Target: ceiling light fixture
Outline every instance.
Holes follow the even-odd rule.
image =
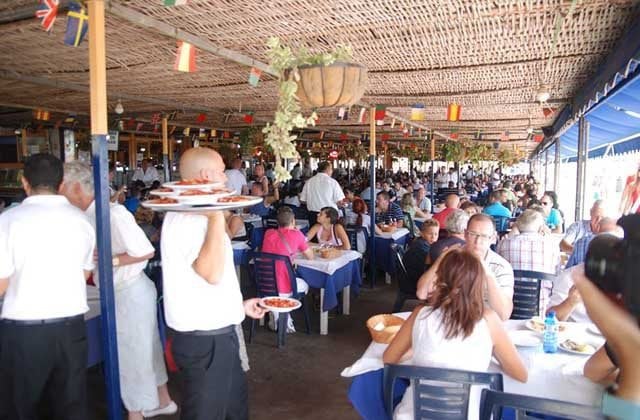
[[[115,113],[119,115],[123,113],[124,112],[124,108],[122,104],[121,99],[118,99],[117,103],[114,109]]]
[[[537,91],[535,97],[536,101],[541,103],[545,103],[549,100],[551,96],[549,87],[545,85],[541,85]]]

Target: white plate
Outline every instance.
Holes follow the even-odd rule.
[[[225,187],[224,183],[209,183],[203,184],[185,185],[181,185],[177,184],[182,181],[173,181],[171,182],[167,182],[162,185],[164,187],[171,188],[176,190],[197,189],[210,189],[223,188]]]
[[[589,333],[602,337],[603,335],[602,333],[595,324],[589,324],[586,329]]]
[[[539,335],[531,331],[518,330],[516,331],[509,331],[508,334],[511,340],[516,346],[521,347],[536,347],[540,345],[542,341]]]
[[[544,334],[544,320],[540,317],[535,317],[530,319],[525,322],[525,327],[530,330],[536,332],[540,334]],[[558,333],[563,334],[567,332],[569,328],[571,323],[567,322],[563,322],[559,321],[558,324]]]
[[[221,203],[209,203],[201,205],[181,203],[175,204],[162,205],[144,204],[148,202],[143,202],[142,205],[156,211],[197,212],[219,211],[239,209],[252,206],[262,201],[263,197],[252,197],[252,200],[242,201],[243,202]]]
[[[265,297],[260,300],[260,305],[264,308],[274,312],[283,313],[290,312],[297,309],[301,307],[302,303],[296,299],[285,297],[277,297],[274,296],[270,297]],[[285,308],[267,305],[265,302],[265,300],[275,299],[287,301],[295,304],[295,306]]]
[[[149,192],[149,196],[150,195],[161,197],[172,197],[178,194],[178,192],[176,191],[166,191],[152,190]]]
[[[583,352],[575,350],[572,349],[565,344],[565,342],[569,340],[564,340],[559,343],[558,347],[564,351],[567,352],[583,356],[590,356],[596,352],[597,348],[596,346],[591,343],[587,342],[585,342],[582,340],[573,340],[573,341],[586,344],[590,346],[588,350]]]
[[[155,203],[153,202],[157,200],[151,199],[153,200],[147,200],[141,203],[142,206],[154,210],[167,210],[179,208],[183,205],[180,203]]]
[[[184,196],[179,194],[172,197],[176,199],[181,202],[180,203],[192,205],[212,205],[216,203],[218,199],[224,197],[229,196],[235,194],[235,191],[231,190],[226,190],[228,191],[209,194],[193,195],[188,195]]]
[[[227,206],[232,205],[236,207],[246,207],[255,205],[260,203],[265,199],[262,197],[248,196],[244,196],[226,195],[228,196],[218,198],[212,205],[219,206]],[[230,197],[241,197],[245,199],[242,201],[237,201],[225,202],[220,199],[226,199]]]

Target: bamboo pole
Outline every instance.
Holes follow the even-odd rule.
[[[98,272],[100,279],[100,292],[103,353],[105,362],[105,377],[109,420],[120,420],[122,416],[119,376],[116,329],[110,221],[110,195],[108,178],[107,147],[108,126],[107,121],[106,68],[104,0],[90,0],[88,4],[89,28],[90,111],[93,155],[93,169],[95,189],[95,214],[97,238],[96,243],[98,258]]]
[[[370,155],[369,159],[370,163],[370,207],[369,211],[371,221],[370,232],[369,258],[370,272],[370,284],[371,288],[374,288],[376,279],[376,262],[375,239],[375,212],[376,190],[376,130],[375,107],[371,107],[370,118],[370,144],[369,149]]]
[[[167,117],[162,117],[162,157],[163,163],[164,181],[167,182],[171,180],[170,170],[169,165],[169,150],[168,127],[168,122]]]

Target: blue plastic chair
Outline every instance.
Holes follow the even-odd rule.
[[[508,233],[510,229],[510,223],[511,217],[496,216],[492,216],[494,223],[496,233],[500,239]]]
[[[257,293],[258,297],[279,296],[276,279],[276,262],[282,262],[287,268],[291,283],[292,297],[301,301],[302,305],[300,309],[302,309],[304,313],[306,333],[310,335],[310,322],[308,308],[305,302],[305,294],[297,292],[296,275],[291,264],[290,259],[286,256],[262,252],[257,252],[252,254],[253,262],[253,277],[256,283]],[[289,313],[281,313],[278,320],[277,343],[279,348],[284,346]],[[251,343],[254,333],[256,320],[252,319],[248,342]]]
[[[508,407],[517,410],[516,418],[521,419],[539,419],[540,417],[529,416],[526,412],[555,416],[560,416],[570,419],[586,419],[593,420],[605,418],[598,407],[583,405],[561,401],[534,397],[524,395],[507,393],[484,389],[481,394],[480,415],[480,420],[490,420],[493,414],[493,419],[500,419],[502,414],[502,408]]]
[[[384,394],[385,404],[389,418],[393,418],[393,391],[396,378],[405,378],[410,380],[414,396],[414,419],[429,418],[447,420],[467,420],[470,385],[484,385],[493,390],[503,391],[503,378],[501,373],[474,372],[468,371],[404,365],[385,365],[384,372]]]
[[[266,217],[262,217],[262,226],[265,228],[278,228],[278,222],[276,218],[269,216],[264,216]]]
[[[541,284],[542,280],[548,280],[553,281],[556,277],[548,273],[524,270],[514,270],[514,283],[513,310],[511,315],[511,319],[529,319],[540,314],[540,300]]]

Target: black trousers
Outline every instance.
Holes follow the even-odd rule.
[[[181,420],[248,420],[248,392],[246,376],[240,363],[238,337],[234,331],[221,335],[208,336],[194,335],[173,331],[173,342],[172,349],[174,358],[179,368],[183,386],[182,393]]]
[[[86,327],[82,316],[73,319],[51,324],[27,325],[13,324],[8,321],[0,321],[0,420],[34,420],[40,418],[66,420],[88,420],[86,402],[86,378],[87,350]]]

